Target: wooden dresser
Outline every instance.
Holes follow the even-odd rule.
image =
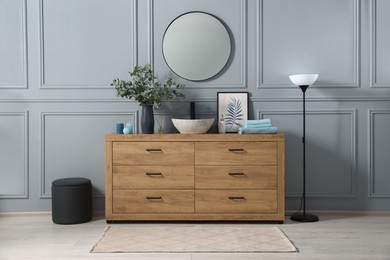
[[[179,134],[121,135],[111,134],[106,136],[106,221],[123,220],[222,220],[227,221],[238,220],[264,221],[262,220],[284,221],[284,134],[265,135],[213,134]]]

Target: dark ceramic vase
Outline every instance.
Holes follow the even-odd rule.
[[[141,120],[141,125],[142,133],[145,134],[153,134],[154,132],[154,118],[153,105],[142,105]]]

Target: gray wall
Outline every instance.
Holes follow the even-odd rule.
[[[163,121],[165,132],[176,132],[169,120],[173,117],[189,118],[189,101],[196,101],[197,117],[216,117],[216,92],[221,91],[250,91],[250,118],[269,118],[286,136],[286,209],[295,209],[299,207],[301,188],[302,146],[301,142],[302,122],[302,92],[289,82],[288,75],[298,73],[320,73],[319,80],[307,90],[307,169],[308,209],[329,210],[390,210],[390,142],[388,136],[390,125],[390,25],[390,1],[384,0],[131,0],[1,0],[0,8],[0,211],[50,211],[51,182],[59,177],[82,176],[92,179],[95,209],[104,209],[104,134],[114,132],[115,123],[131,121],[139,131],[140,108],[136,102],[119,99],[109,83],[116,77],[125,78],[135,64],[152,63],[160,79],[170,75],[185,85],[186,100],[166,103],[160,110],[155,111],[157,120]],[[229,27],[233,35],[235,49],[232,61],[225,73],[213,80],[195,83],[176,78],[165,64],[161,51],[162,36],[167,25],[180,14],[193,10],[209,12],[221,18]]]

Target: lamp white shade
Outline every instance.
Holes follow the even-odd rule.
[[[290,81],[296,85],[301,86],[308,86],[312,84],[317,80],[318,76],[318,74],[298,74],[296,75],[289,75],[289,77]]]

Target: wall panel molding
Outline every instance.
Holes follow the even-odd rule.
[[[371,23],[370,30],[371,35],[370,56],[370,87],[373,88],[390,88],[390,81],[388,82],[381,82],[378,78],[378,51],[377,47],[378,43],[377,38],[378,40],[378,31],[377,33],[378,25],[378,1],[376,0],[371,0],[371,7],[370,11],[371,17],[370,21]],[[387,24],[383,26],[388,26]]]
[[[388,184],[390,179],[389,170],[390,166],[388,158],[390,153],[390,148],[388,140],[388,128],[390,121],[390,110],[372,110],[374,109],[368,111],[368,116],[369,128],[368,135],[369,148],[368,161],[369,183],[368,187],[369,191],[368,198],[390,198],[390,189]],[[385,118],[378,118],[381,116],[387,117],[387,121],[385,121]],[[384,126],[380,127],[381,119]],[[376,184],[383,186],[381,187],[376,187]],[[387,188],[384,192],[383,190]],[[380,191],[378,190],[383,189]]]
[[[44,19],[45,9],[44,0],[39,0],[39,4],[40,6],[39,10],[40,28],[40,44],[40,89],[53,89],[57,90],[76,89],[113,89],[109,86],[110,82],[106,82],[97,84],[51,84],[47,83],[47,71],[46,73],[47,66],[45,61],[46,55],[45,48],[47,48],[47,44],[45,42],[45,28]],[[130,33],[132,41],[132,48],[130,51],[132,55],[131,60],[131,68],[137,64],[138,60],[138,45],[137,41],[138,37],[137,33],[138,23],[137,19],[138,17],[138,13],[137,4],[138,0],[131,0],[132,4],[132,13],[131,11],[132,19],[132,29]],[[112,39],[115,40],[120,40],[121,35],[118,39]],[[106,2],[109,4],[109,1]],[[113,78],[117,76],[115,75]]]
[[[6,112],[0,112],[0,117],[20,117],[23,122],[23,132],[22,136],[19,136],[18,139],[23,140],[23,151],[20,153],[24,155],[23,156],[21,164],[23,165],[23,173],[19,174],[24,177],[20,179],[20,187],[23,187],[23,192],[5,193],[0,193],[0,199],[29,199],[29,186],[28,188],[29,180],[29,153],[28,155],[29,147],[29,138],[28,140],[29,132],[29,115],[28,111],[8,111]],[[3,183],[9,184],[10,183],[3,179]],[[11,178],[14,176],[9,176],[7,177]]]
[[[360,96],[362,97],[356,96],[340,97],[334,96],[336,97],[306,97],[306,102],[374,102],[379,101],[377,102],[386,101],[390,101],[390,96],[377,96],[379,97],[371,96]],[[285,96],[287,97],[277,97],[261,98],[253,97],[249,99],[253,102],[302,102],[302,97],[291,97]]]
[[[133,119],[134,127],[134,131],[137,132],[139,128],[138,121],[138,111],[122,111],[102,112],[94,111],[96,112],[74,111],[58,111],[56,112],[41,112],[40,134],[41,135],[40,148],[40,198],[42,199],[51,198],[51,191],[46,189],[48,178],[47,164],[50,163],[47,158],[48,150],[47,152],[48,138],[51,136],[58,136],[58,138],[63,138],[64,133],[74,127],[74,128],[81,127],[80,125],[76,126],[58,126],[59,130],[55,133],[50,132],[48,129],[48,122],[49,116],[51,119],[72,118],[77,118],[82,119],[90,117],[100,117],[96,125],[102,124],[105,128],[106,125],[99,122],[103,122],[102,118],[105,117],[110,120],[114,117],[121,117],[125,116]],[[101,132],[98,138],[103,145],[104,141],[104,135],[111,132],[113,133],[115,128],[115,123],[111,123],[113,124],[108,126],[110,130],[89,129],[91,128],[82,129],[83,134],[87,136],[94,131]],[[88,148],[84,146],[88,143],[85,141],[79,148],[85,150],[83,153],[87,159],[89,155]],[[94,198],[100,198],[104,197],[104,193],[101,192],[92,194]],[[72,153],[72,151],[63,150],[61,153],[65,159],[66,157],[66,153]],[[60,178],[64,178],[74,176],[75,173],[68,173],[68,176],[63,176]],[[79,163],[75,166],[81,166],[84,161],[81,157]],[[104,153],[104,145],[101,152]],[[94,188],[95,183],[91,179]],[[104,173],[104,164],[102,170]],[[100,176],[91,176],[95,178]],[[88,158],[90,159],[97,159],[98,158]],[[103,176],[102,180],[104,180]]]
[[[234,35],[233,39],[240,42],[241,49],[235,48],[234,54],[241,53],[238,55],[240,67],[239,65],[240,74],[238,82],[218,83],[218,77],[210,81],[211,80],[202,81],[198,83],[197,82],[185,81],[186,88],[191,89],[195,88],[198,89],[217,89],[221,88],[225,89],[234,88],[247,88],[247,22],[248,18],[247,5],[247,0],[240,0],[239,9],[236,13],[240,13],[240,35]],[[148,57],[153,67],[156,59],[155,52],[155,27],[155,0],[148,0],[149,30],[149,52]],[[229,65],[224,70],[223,74],[228,74],[230,69]],[[187,10],[190,11],[203,11],[201,7],[197,10]],[[230,62],[234,62],[232,58]],[[218,17],[221,18],[223,21],[223,17]],[[238,45],[233,43],[234,46]],[[216,13],[210,13],[214,15]],[[163,60],[163,61],[165,65],[165,61]]]
[[[306,196],[316,198],[355,198],[357,195],[357,146],[357,136],[356,138],[357,127],[356,110],[347,110],[349,109],[335,110],[322,109],[314,110],[306,110],[306,118],[311,115],[317,118],[326,115],[334,116],[336,118],[343,115],[348,116],[348,120],[351,128],[349,129],[348,134],[345,138],[349,138],[350,146],[348,149],[348,158],[350,172],[348,173],[350,177],[348,185],[350,186],[344,188],[349,191],[341,193],[307,193]],[[272,118],[276,116],[285,116],[289,117],[296,115],[302,118],[302,110],[272,110],[268,109],[266,110],[257,110],[256,117],[260,119],[265,118]],[[283,129],[287,131],[286,135],[287,142],[289,139],[288,131],[289,125],[282,125],[278,128],[283,130],[280,133],[284,133]],[[291,193],[286,192],[286,198],[300,197],[301,193]],[[310,131],[306,123],[306,135],[310,134],[315,139],[316,134]],[[295,156],[286,154],[286,157],[290,156],[290,160]],[[300,128],[302,123],[301,121],[298,123]],[[314,142],[317,140],[312,140],[309,142]],[[339,135],[338,131],[335,135]],[[300,136],[303,133],[299,132]],[[309,162],[306,157],[306,162]]]
[[[28,44],[27,37],[27,0],[19,0],[17,1],[21,3],[21,7],[20,10],[22,19],[21,22],[22,26],[21,31],[22,47],[20,51],[21,51],[22,62],[21,60],[22,67],[19,69],[22,70],[21,76],[24,78],[20,79],[20,83],[16,83],[2,82],[0,80],[0,89],[27,89],[28,87],[28,67],[27,48]],[[3,60],[6,57],[2,57]],[[16,0],[14,1],[17,2]],[[10,73],[12,72],[7,72]]]
[[[319,77],[319,80],[311,88],[338,88],[342,87],[349,88],[359,88],[360,86],[360,36],[360,25],[361,21],[360,16],[360,0],[341,0],[344,1],[352,1],[353,5],[353,22],[352,26],[353,34],[353,68],[349,68],[352,72],[352,81],[348,82],[326,82],[330,80]],[[288,74],[293,74],[293,72],[287,72],[280,81],[270,82],[264,82],[264,77],[264,38],[264,3],[266,0],[257,1],[256,15],[257,19],[256,26],[257,37],[256,50],[256,69],[257,75],[256,84],[258,89],[277,88],[291,88],[292,83],[288,82]],[[308,72],[304,71],[300,73],[315,73],[313,72]],[[322,72],[314,71],[318,74]],[[299,61],[296,62],[300,65]],[[306,67],[311,65],[307,64]]]
[[[150,64],[151,64],[152,68],[154,68],[154,11],[155,13],[154,6],[154,0],[148,0],[148,6],[147,4],[148,11],[147,16],[148,14],[148,31],[149,29],[148,36],[148,42],[147,40],[148,46],[148,57],[147,59]]]
[[[113,98],[105,99],[92,99],[88,98],[84,99],[78,99],[72,98],[68,99],[52,98],[38,98],[36,99],[0,99],[0,104],[17,103],[40,103],[44,104],[57,103],[124,103],[122,102],[138,105],[138,102],[134,100]],[[341,97],[334,96],[336,97],[306,97],[306,102],[318,103],[319,102],[383,102],[390,101],[390,96],[355,96]],[[266,102],[270,103],[277,102],[302,102],[302,97],[292,97],[287,96],[285,97],[268,97],[264,98],[256,97],[250,97],[250,102]],[[201,97],[191,98],[191,101],[200,102],[216,102],[217,98],[215,94],[215,97]],[[177,103],[184,102],[188,102],[188,100],[171,100],[168,102]]]

